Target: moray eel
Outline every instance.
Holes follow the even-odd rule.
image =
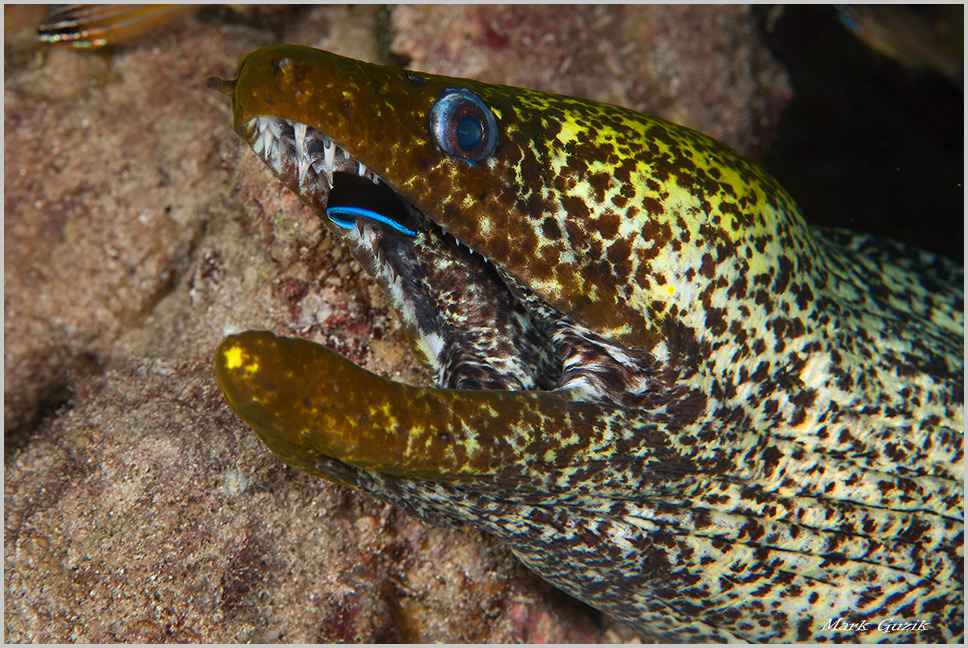
[[[241,62],[235,81],[212,80],[211,86],[231,96],[235,129],[277,176],[312,208],[381,286],[436,387],[405,386],[374,375],[313,342],[250,331],[226,338],[215,355],[217,379],[230,406],[286,464],[383,499],[433,524],[472,524],[498,537],[532,570],[564,591],[635,627],[647,638],[683,641],[961,641],[963,632],[963,269],[948,260],[865,234],[809,227],[779,183],[730,149],[697,132],[623,108],[535,91],[383,67],[300,46],[284,45],[254,51]]]

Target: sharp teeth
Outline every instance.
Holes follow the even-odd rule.
[[[298,180],[299,186],[303,186],[305,183],[307,172],[310,166],[310,162],[308,158],[300,155],[297,162],[298,166]]]
[[[273,169],[275,170],[277,174],[282,174],[284,167],[284,161],[288,159],[289,153],[284,143],[281,140],[275,139],[272,144],[271,161]]]
[[[296,141],[297,150],[302,154],[303,148],[303,143],[306,137],[307,125],[300,123],[294,123],[293,125],[295,141]]]
[[[362,163],[358,162],[326,135],[302,123],[259,116],[250,122],[254,128],[255,136],[251,146],[278,174],[291,164],[296,167],[299,187],[303,187],[312,182],[322,183],[325,178],[326,186],[320,186],[321,191],[332,187],[336,166],[340,163],[340,168],[349,171],[344,162],[357,162],[357,176],[369,179],[375,186],[380,184],[380,179],[372,170]]]
[[[309,167],[310,163],[305,147],[306,124],[294,123],[294,139],[296,151],[298,174],[298,181],[300,187],[305,184],[306,173]]]
[[[266,127],[271,133],[275,139],[281,139],[282,135],[282,123],[276,120],[268,119],[266,121]]]
[[[324,170],[330,187],[332,186],[333,180],[333,167],[335,160],[336,147],[332,142],[327,140],[327,141],[324,147],[324,159],[323,157]]]

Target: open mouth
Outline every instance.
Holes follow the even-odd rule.
[[[350,156],[328,136],[307,125],[277,118],[257,117],[247,123],[244,138],[279,178],[318,214],[343,241],[382,288],[400,318],[417,359],[427,368],[440,388],[484,390],[567,390],[574,399],[619,404],[626,407],[645,406],[649,399],[650,375],[654,378],[655,360],[645,354],[633,354],[586,330],[536,295],[512,276],[450,234],[358,160]]]

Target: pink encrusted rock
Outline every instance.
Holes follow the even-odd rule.
[[[38,49],[23,40],[7,53],[5,100],[5,582],[5,640],[43,642],[443,641],[510,642],[596,641],[604,635],[594,613],[550,587],[519,564],[505,548],[477,530],[431,528],[375,500],[290,470],[275,459],[225,405],[212,373],[212,354],[227,331],[262,328],[318,340],[379,373],[407,382],[425,382],[405,345],[401,329],[375,285],[300,202],[278,183],[232,131],[229,101],[203,87],[208,74],[229,78],[247,51],[277,42],[298,42],[384,63],[391,62],[378,37],[381,9],[332,6],[294,9],[206,10],[177,20],[133,42],[97,53]],[[631,67],[645,65],[651,47],[632,8],[558,10],[477,8],[474,38],[464,38],[465,22],[448,18],[447,10],[403,7],[392,14],[396,51],[408,37],[422,38],[429,52],[449,52],[444,71],[634,104],[642,97],[692,92],[691,83],[650,88],[626,77]],[[623,26],[626,41],[603,38],[601,31]],[[723,78],[746,79],[750,70],[745,62]],[[742,20],[740,9],[720,9],[730,25]],[[429,65],[426,55],[411,51],[416,67]],[[750,124],[755,110],[735,109]],[[754,127],[739,142],[760,136]],[[525,35],[536,49],[520,49]],[[478,41],[492,52],[484,59]]]

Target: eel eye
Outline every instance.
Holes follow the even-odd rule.
[[[447,153],[473,164],[490,156],[495,150],[497,143],[497,122],[492,112],[478,96],[465,89],[448,89],[435,102],[430,113],[430,127],[437,145]]]

